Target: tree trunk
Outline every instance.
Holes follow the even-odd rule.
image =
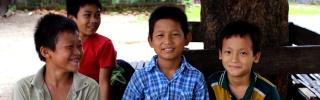
[[[202,28],[200,34],[203,34],[204,38],[204,49],[212,49],[216,47],[215,45],[216,41],[215,40],[217,33],[219,33],[223,26],[230,22],[238,20],[245,20],[249,22],[253,23],[260,27],[262,33],[262,41],[261,48],[272,47],[285,46],[289,45],[288,20],[288,0],[201,0],[201,20],[200,27]],[[276,76],[265,76],[276,85],[280,95],[282,99],[285,99],[287,94],[287,88],[286,86],[289,80],[289,76],[285,75],[280,75]],[[276,67],[278,66],[270,66],[270,68]]]

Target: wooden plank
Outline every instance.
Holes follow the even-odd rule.
[[[320,73],[320,62],[318,58],[320,57],[320,45],[314,45],[312,46],[287,46],[271,48],[266,48],[262,49],[262,54],[259,63],[253,65],[253,70],[259,73],[259,74],[280,75],[298,74],[307,73]],[[188,62],[192,65],[198,69],[207,77],[211,74],[218,71],[223,71],[224,69],[222,66],[221,60],[219,60],[218,55],[219,57],[218,50],[212,49],[210,50],[190,50],[186,52],[184,52],[184,54]]]
[[[289,42],[292,43],[296,44],[297,45],[319,45],[320,43],[320,32],[319,34],[315,32],[309,30],[305,28],[299,26],[292,23],[289,23]]]

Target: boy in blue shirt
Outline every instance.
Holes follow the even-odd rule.
[[[245,21],[238,21],[227,24],[218,36],[217,46],[219,50],[219,59],[222,60],[222,63],[226,71],[215,73],[209,77],[208,81],[210,97],[213,100],[266,100],[279,100],[280,98],[275,86],[269,81],[253,71],[252,66],[253,63],[258,63],[261,53],[260,51],[261,35],[260,29],[256,26]]]
[[[183,100],[187,99],[204,100],[209,100],[208,92],[205,80],[203,74],[198,70],[188,63],[182,54],[185,45],[186,47],[190,41],[192,37],[188,29],[188,25],[187,18],[184,12],[180,9],[176,7],[172,6],[160,6],[152,13],[149,19],[149,32],[148,39],[149,45],[153,48],[157,55],[153,56],[153,57],[147,66],[141,69],[137,70],[131,78],[129,83],[123,96],[123,100],[132,99],[134,100],[139,99],[158,100],[162,99],[169,100]]]

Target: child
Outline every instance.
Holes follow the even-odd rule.
[[[149,21],[149,32],[148,39],[149,45],[153,48],[157,55],[153,56],[149,64],[145,67],[136,71],[133,76],[132,76],[123,96],[123,100],[131,99],[135,99],[160,100],[164,99],[169,100],[181,100],[188,99],[205,100],[209,100],[208,96],[209,96],[205,80],[203,74],[198,70],[188,63],[182,54],[185,45],[186,47],[190,41],[192,37],[188,29],[188,25],[187,18],[184,12],[180,9],[176,7],[172,6],[159,6],[151,15]]]
[[[215,73],[209,77],[208,82],[209,88],[210,86],[209,92],[211,99],[224,100],[259,100],[265,99],[266,100],[279,100],[280,98],[275,86],[269,81],[253,71],[252,68],[253,62],[258,63],[261,53],[260,51],[261,33],[258,27],[247,22],[243,21],[238,21],[227,24],[218,36],[217,46],[219,50],[219,59],[222,60],[222,63],[226,71],[220,72]]]
[[[101,20],[100,16],[101,10],[101,4],[99,0],[67,0],[67,15],[70,19],[74,20],[79,28],[80,38],[82,41],[84,52],[84,57],[80,65],[79,72],[94,79],[99,83],[103,100],[110,99],[110,80],[113,69],[116,67],[116,51],[110,39],[97,33],[96,32],[99,27]]]
[[[45,64],[36,74],[22,79],[18,81],[13,89],[13,91],[11,99],[14,100],[59,100],[65,99],[70,100],[96,100],[100,99],[100,92],[99,85],[92,79],[77,72],[79,65],[83,55],[82,45],[79,36],[77,27],[74,21],[71,20],[66,17],[59,15],[52,14],[48,14],[40,19],[36,27],[36,32],[34,33],[34,37],[36,50],[39,56],[40,60],[45,62]]]

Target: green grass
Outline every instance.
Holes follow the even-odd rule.
[[[185,8],[185,12],[188,18],[188,21],[200,21],[200,17],[201,19],[200,14],[201,6],[199,5],[192,5],[194,6],[190,6]]]
[[[289,3],[289,16],[320,16],[320,5],[307,5],[297,4]],[[200,21],[200,14],[201,6],[199,5],[193,5],[195,6],[186,7],[185,11],[189,21]]]
[[[320,5],[309,5],[297,4],[289,3],[289,16],[320,16]]]

